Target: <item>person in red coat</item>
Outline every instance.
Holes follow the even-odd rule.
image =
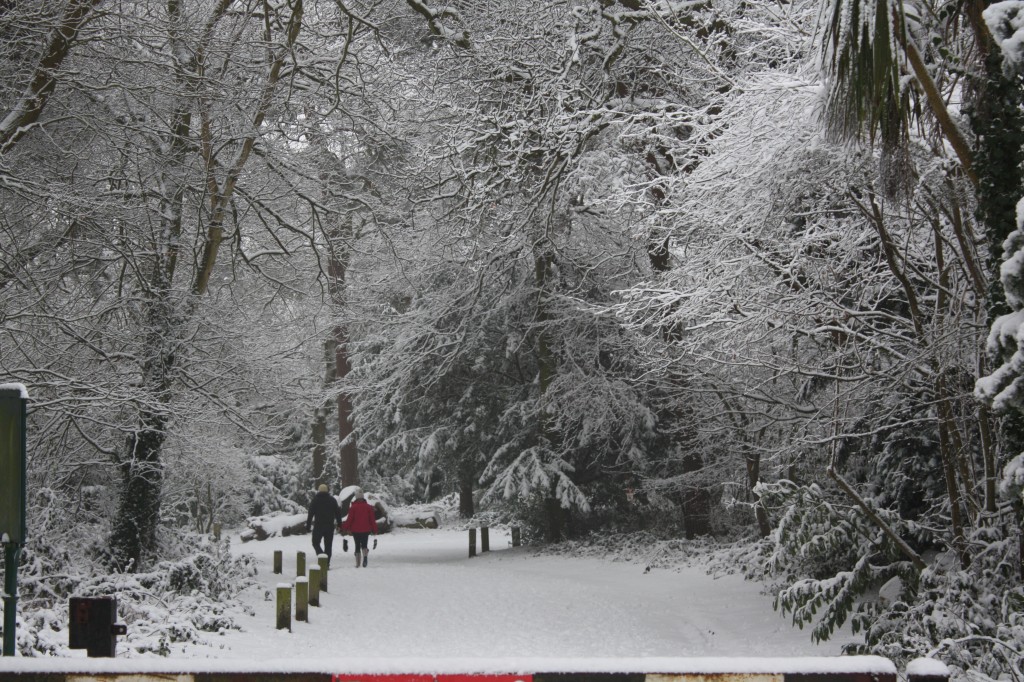
[[[375,536],[378,530],[375,515],[375,510],[366,502],[363,491],[357,488],[347,516],[342,525],[342,531],[352,533],[355,544],[355,551],[356,567],[366,567],[369,549],[368,541],[371,531]]]

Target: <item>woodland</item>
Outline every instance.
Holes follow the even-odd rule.
[[[222,602],[232,596],[218,576],[249,570],[199,539],[216,523],[240,527],[251,515],[303,511],[317,484],[359,484],[398,505],[455,496],[461,514],[521,523],[535,545],[641,537],[710,551],[775,591],[778,606],[819,640],[851,621],[863,642],[850,650],[905,660],[936,655],[964,678],[1024,680],[1024,434],[1021,421],[1024,350],[1024,233],[1020,230],[1024,141],[1024,3],[1015,0],[275,0],[0,0],[0,382],[22,382],[29,390],[29,541],[23,551],[19,649],[25,656],[55,653],[49,639],[68,594],[138,591]],[[159,623],[159,609],[136,607],[132,617]],[[186,626],[167,633],[170,640],[195,636]]]

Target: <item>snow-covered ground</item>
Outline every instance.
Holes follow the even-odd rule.
[[[311,558],[310,536],[274,537],[263,542],[233,543],[233,552],[254,554],[260,566],[257,583],[242,594],[254,613],[236,617],[245,630],[212,636],[212,646],[190,646],[175,657],[258,660],[268,658],[305,660],[325,658],[361,659],[572,658],[629,658],[709,656],[837,656],[842,640],[815,646],[806,632],[793,628],[787,618],[772,610],[771,597],[762,594],[760,585],[733,575],[712,577],[699,567],[646,571],[642,564],[589,558],[538,555],[528,548],[511,548],[508,534],[492,528],[491,552],[469,559],[467,533],[461,530],[399,530],[379,537],[379,548],[371,552],[368,568],[355,569],[352,553],[342,553],[341,537],[336,537],[328,594],[321,594],[321,607],[310,607],[310,622],[293,622],[291,632],[275,629],[273,594],[277,584],[294,578],[296,551],[306,551]],[[276,549],[284,550],[284,576],[272,574],[272,555]]]

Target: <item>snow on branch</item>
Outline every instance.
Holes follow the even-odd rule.
[[[1020,0],[1005,0],[991,5],[983,11],[983,17],[996,42],[999,46],[1008,65],[1014,69],[1019,70],[1024,62],[1024,3]]]

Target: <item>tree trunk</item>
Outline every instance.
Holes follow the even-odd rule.
[[[126,443],[127,454],[121,464],[122,488],[111,540],[111,549],[116,569],[124,571],[136,571],[156,549],[156,531],[159,520],[162,493],[163,471],[160,455],[165,436],[163,416],[150,413],[143,418],[150,426],[129,436]]]
[[[760,537],[765,538],[771,533],[771,527],[766,510],[759,497],[754,491],[760,480],[760,453],[748,446],[745,459],[747,474],[748,491],[753,499],[753,504]]]
[[[154,250],[156,255],[144,304],[145,346],[151,353],[144,364],[139,425],[127,439],[125,456],[118,462],[124,483],[110,538],[113,558],[119,568],[135,570],[155,548],[162,493],[162,450],[175,365],[174,340],[188,315],[175,315],[171,291],[181,225],[185,161],[192,148],[190,100],[184,97],[173,114],[169,145],[170,152],[161,201],[161,229]],[[223,221],[241,173],[254,146],[261,125],[270,106],[289,49],[278,50],[260,90],[251,133],[242,140],[241,149],[229,167],[221,184],[215,175],[222,167],[215,155],[209,105],[200,98],[200,145],[206,168],[210,207],[207,237],[191,291],[198,296],[206,293],[221,241]],[[204,54],[212,40],[214,28],[231,4],[230,0],[221,0],[211,13],[195,51],[195,67],[175,62],[175,82],[182,93],[191,91],[189,85],[205,68]],[[168,37],[175,53],[194,52],[184,45],[180,32],[182,3],[172,0],[166,5],[171,24]],[[302,1],[292,4],[285,31],[285,47],[290,48],[297,39],[303,13]],[[267,22],[267,43],[272,42]],[[199,305],[194,297],[191,305]]]
[[[328,401],[316,408],[312,425],[312,451],[311,476],[314,489],[321,484],[327,484],[326,476],[327,448],[326,440],[328,415],[330,410],[330,401]],[[324,343],[324,387],[330,386],[336,379],[335,356],[335,344],[333,339],[327,339]]]
[[[459,484],[459,509],[460,517],[469,519],[474,515],[475,511],[473,495],[474,489],[473,483],[475,478],[470,475],[468,476],[460,471]]]
[[[328,267],[328,288],[332,305],[337,314],[345,305],[345,292],[348,257],[348,243],[354,237],[349,215],[339,213],[332,217],[334,224],[327,234],[329,254]],[[357,439],[352,420],[352,404],[350,396],[345,391],[339,391],[336,398],[339,447],[339,458],[341,481],[343,487],[359,484]],[[351,370],[348,354],[348,342],[346,330],[339,325],[333,329],[332,338],[334,353],[334,378],[343,382]]]
[[[559,542],[563,536],[564,519],[565,511],[552,491],[546,499],[544,503],[546,520],[547,520],[546,536],[547,541],[552,542]]]
[[[547,325],[549,318],[546,308],[547,285],[554,261],[554,256],[547,243],[543,241],[534,245],[535,284],[537,288],[537,310],[535,321],[537,326],[536,353],[538,368],[538,379],[539,399],[542,411],[539,426],[541,439],[548,444],[553,443],[554,438],[546,408],[546,393],[556,374],[556,361],[549,345]],[[549,542],[559,542],[562,538],[564,513],[553,486],[546,492],[547,496],[544,501],[545,517],[547,522],[546,535]]]
[[[957,480],[954,459],[955,455],[952,451],[948,429],[949,425],[940,410],[938,429],[940,442],[940,451],[942,459],[944,477],[950,506],[952,530],[952,544],[958,555],[962,566],[966,568],[971,562],[966,550],[966,542],[962,512],[962,503],[959,484]]]
[[[683,492],[682,508],[683,516],[683,525],[685,536],[689,539],[710,534],[710,517],[711,495],[705,487],[698,485],[693,485]],[[696,473],[702,470],[704,466],[703,458],[696,452],[691,452],[682,457],[682,473]]]
[[[352,420],[352,405],[350,397],[344,392],[339,392],[337,399],[338,425],[340,453],[340,470],[343,487],[359,484],[357,439]],[[336,347],[336,363],[338,379],[343,380],[351,369],[347,353],[347,340],[343,329],[339,327],[335,329]]]
[[[986,405],[979,405],[978,412],[979,429],[982,449],[984,468],[984,509],[987,514],[996,514],[998,510],[997,501],[997,477],[995,448],[993,438],[990,411]]]
[[[176,268],[187,178],[185,168],[191,144],[191,116],[188,102],[183,102],[174,110],[166,143],[168,152],[159,185],[164,191],[160,198],[161,229],[154,250],[155,256],[148,282],[149,289],[144,305],[144,346],[151,354],[144,363],[142,387],[143,399],[135,432],[127,437],[124,456],[117,462],[122,476],[122,488],[114,520],[110,542],[115,565],[121,570],[136,570],[156,547],[156,532],[162,500],[162,446],[166,436],[167,415],[164,409],[169,403],[175,359],[173,348],[174,330],[181,321],[175,317],[171,289]],[[192,76],[185,64],[177,63],[175,67],[175,83],[184,93]],[[181,3],[172,1],[167,4],[172,27],[180,22]],[[181,36],[173,27],[168,38],[174,51],[185,50]]]
[[[327,266],[326,276],[328,296],[335,318],[346,306],[346,283],[351,244],[356,234],[354,222],[361,208],[360,204],[350,198],[360,189],[359,182],[351,178],[343,162],[330,148],[330,142],[315,122],[307,128],[307,138],[313,146],[317,162],[323,203],[327,207],[322,224]],[[358,444],[352,421],[352,403],[348,393],[339,391],[336,398],[339,451],[339,467],[342,488],[358,484]],[[334,327],[325,347],[325,385],[344,380],[351,370],[348,354],[346,329],[339,324]]]
[[[881,518],[835,469],[833,463],[827,468],[827,474],[838,484],[840,488],[893,543],[915,567],[919,571],[925,570],[927,566],[922,558]]]
[[[951,117],[940,92],[912,39],[907,39],[905,30],[898,30],[897,34],[903,46],[915,77],[925,94],[925,97],[942,133],[953,149],[966,175],[973,185],[977,186],[979,182],[972,151],[956,124]]]
[[[156,535],[162,499],[163,468],[161,453],[166,434],[167,414],[166,407],[170,401],[171,376],[175,363],[172,335],[174,327],[169,291],[164,287],[157,287],[146,302],[146,321],[148,328],[145,345],[151,352],[143,367],[143,399],[141,403],[138,428],[126,438],[125,452],[118,462],[122,478],[122,487],[111,536],[112,557],[116,568],[127,571],[137,570],[156,549]],[[166,269],[159,260],[154,267],[154,279],[161,283]]]
[[[290,5],[290,11],[284,31],[284,49],[277,50],[260,90],[250,128],[253,132],[242,138],[238,154],[225,173],[222,181],[218,180],[217,173],[223,170],[216,156],[214,137],[211,132],[210,107],[203,97],[199,97],[201,122],[200,129],[201,151],[206,162],[207,188],[209,195],[209,218],[206,238],[193,286],[193,294],[206,294],[223,238],[223,226],[231,205],[239,178],[254,148],[259,131],[272,104],[282,69],[300,33],[304,9],[302,0],[297,0]],[[212,28],[224,15],[232,4],[231,0],[221,0],[207,25],[206,38],[211,34]],[[264,39],[268,45],[272,45],[271,25],[268,17],[264,34]],[[197,61],[200,76],[206,67],[203,57],[198,56]],[[205,50],[205,40],[201,49]]]
[[[40,117],[56,87],[56,74],[78,40],[78,34],[102,0],[73,0],[67,4],[58,26],[50,33],[40,59],[24,92],[11,111],[0,120],[0,155],[5,154],[30,130]]]
[[[327,451],[326,442],[327,420],[327,412],[324,406],[316,407],[311,432],[312,449],[311,474],[312,489],[316,489],[321,484],[328,483],[325,479],[326,455]]]
[[[1016,227],[1016,206],[1020,196],[1019,188],[1024,180],[1024,93],[1016,82],[1007,77],[1004,71],[1001,49],[991,49],[986,57],[984,75],[977,84],[975,104],[969,112],[972,129],[978,139],[977,162],[979,170],[978,215],[986,230],[986,241],[989,247],[988,260],[988,321],[990,325],[1000,316],[1011,312],[1000,276],[1000,269],[1006,255],[1003,251],[1003,242]],[[1021,428],[1022,417],[1017,413],[1003,416],[997,428],[994,470],[1024,449],[1024,433]]]

